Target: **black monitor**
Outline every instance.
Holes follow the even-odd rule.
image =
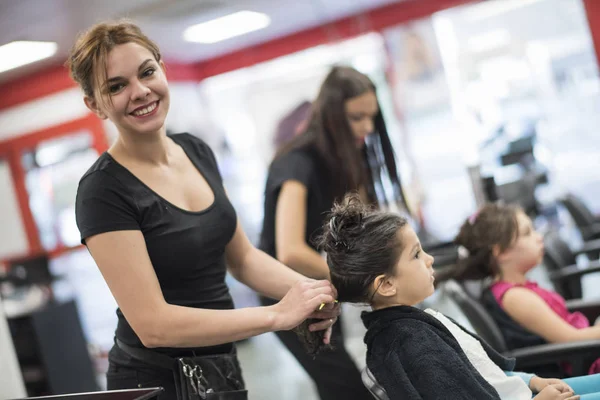
[[[164,389],[160,387],[154,388],[132,389],[122,390],[104,391],[56,395],[35,397],[28,398],[25,400],[30,400],[34,399],[39,400],[145,400],[158,399],[158,396],[162,393]]]
[[[16,285],[22,285],[39,284],[46,285],[51,283],[53,279],[49,269],[49,261],[47,255],[41,255],[29,258],[11,261],[9,264],[9,272],[5,279],[6,280],[11,281]]]

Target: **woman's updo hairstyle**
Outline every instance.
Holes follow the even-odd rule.
[[[116,46],[129,43],[136,43],[149,51],[157,62],[161,61],[161,54],[157,45],[144,34],[138,26],[128,19],[118,20],[99,23],[79,34],[71,50],[66,64],[74,81],[80,86],[86,96],[94,98],[107,78],[106,66],[109,52]]]

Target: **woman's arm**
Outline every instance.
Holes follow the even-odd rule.
[[[232,342],[270,331],[292,329],[310,316],[321,303],[334,302],[333,289],[329,282],[297,279],[293,282],[291,270],[288,274],[290,278],[283,286],[292,288],[281,302],[273,306],[228,310],[214,310],[185,307],[168,304],[165,300],[148,254],[143,235],[140,231],[115,231],[92,236],[86,239],[86,244],[126,319],[146,347],[198,347],[209,346]]]
[[[253,246],[248,239],[238,221],[236,231],[233,238],[226,248],[226,254],[229,271],[236,279],[262,294],[277,300],[281,299],[293,285],[299,282],[312,281],[312,279],[304,277]],[[321,330],[329,328],[336,320],[340,310],[339,305],[331,304],[321,311],[312,313],[309,317],[324,320],[310,325],[311,330]],[[325,343],[329,342],[330,331],[325,334]],[[333,297],[338,297],[334,287]]]
[[[251,244],[238,220],[236,230],[232,239],[226,247],[226,257],[229,271],[237,280],[245,284],[256,291],[268,297],[275,299],[280,300],[296,282],[310,280],[289,268],[255,247]]]
[[[526,329],[536,334],[551,343],[555,343],[596,339],[600,339],[600,326],[594,326],[582,329],[578,329],[569,324],[553,311],[540,296],[530,290],[525,288],[516,287],[508,290],[503,297],[502,301],[503,307],[509,316]]]
[[[277,259],[303,275],[316,279],[329,279],[329,269],[326,262],[321,255],[308,245],[305,240],[307,212],[306,206],[308,193],[305,185],[298,181],[290,180],[283,183],[277,201],[275,217],[275,239],[277,254]]]

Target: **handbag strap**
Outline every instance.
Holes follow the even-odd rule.
[[[173,358],[166,355],[162,354],[146,349],[135,347],[130,346],[124,343],[120,340],[116,338],[116,343],[119,348],[132,357],[136,359],[144,362],[154,366],[166,369],[171,370],[176,366],[177,361]]]

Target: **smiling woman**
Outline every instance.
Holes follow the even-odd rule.
[[[164,64],[161,60],[157,61],[148,49],[134,42],[129,42],[116,47],[108,54],[106,73],[107,78],[97,91],[99,96],[89,97],[85,98],[86,105],[97,115],[104,119],[108,118],[117,125],[122,133],[129,133],[156,132],[161,128],[169,108],[169,94]],[[101,101],[105,99],[109,100],[105,103]],[[95,99],[99,97],[100,102]]]
[[[192,385],[221,394],[220,399],[244,399],[246,394],[233,342],[265,332],[292,329],[309,317],[317,319],[312,326],[316,330],[326,330],[324,341],[329,342],[330,329],[339,314],[339,305],[316,311],[321,303],[334,303],[335,292],[329,281],[308,279],[286,267],[252,246],[239,225],[235,212],[227,197],[213,152],[203,141],[187,133],[166,136],[165,123],[170,103],[165,68],[157,46],[144,35],[136,25],[126,21],[97,24],[78,38],[68,62],[73,78],[83,87],[85,105],[101,119],[108,119],[116,125],[119,135],[115,142],[81,178],[77,192],[76,215],[82,243],[87,246],[119,306],[115,345],[109,354],[108,389],[121,389],[162,385],[166,390],[164,399],[186,399],[188,384],[182,372],[196,364],[205,375]],[[225,279],[227,265],[234,277],[261,293],[279,301],[272,306],[235,310]]]

